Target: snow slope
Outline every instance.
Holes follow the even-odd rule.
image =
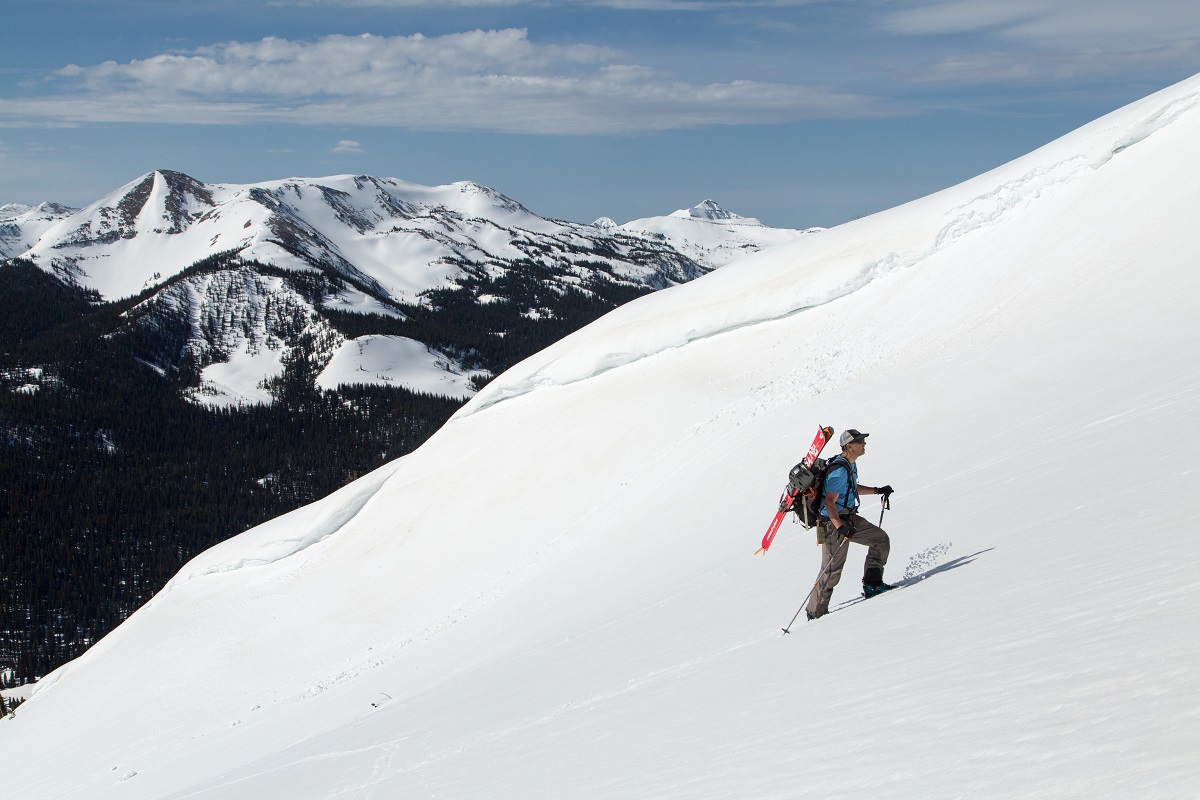
[[[1200,677],[1196,674],[1200,538],[1192,499],[1194,444],[1200,440],[1200,285],[1193,220],[1200,205],[1200,78],[1194,78],[1114,113],[1018,161],[936,195],[733,264],[705,278],[631,303],[497,378],[421,449],[317,502],[215,547],[186,566],[161,594],[81,658],[47,677],[11,720],[0,721],[0,769],[7,794],[23,798],[795,798],[1192,798],[1200,781]],[[764,558],[754,553],[784,480],[820,422],[873,433],[861,466],[862,482],[898,488],[884,523],[894,542],[887,574],[901,589],[855,604],[862,549],[855,547],[829,617],[779,633],[803,600],[819,565],[810,534],[788,524]]]
[[[416,391],[454,397],[469,397],[474,391],[469,382],[471,373],[416,340],[398,336],[367,335],[342,343],[315,383],[322,389],[332,389],[342,385],[364,384],[379,385],[400,385]]]

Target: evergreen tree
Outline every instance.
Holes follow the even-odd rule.
[[[184,400],[180,389],[198,381],[197,366],[182,363],[165,376],[149,366],[163,353],[178,353],[183,332],[169,326],[133,326],[129,312],[162,287],[120,302],[102,303],[96,294],[62,282],[26,261],[0,264],[0,666],[18,684],[33,681],[78,655],[134,612],[194,556],[225,539],[328,494],[353,479],[417,448],[461,406],[460,400],[389,387],[355,386],[328,392],[316,389],[318,343],[299,331],[281,377],[273,383],[274,405],[213,410]],[[410,337],[493,375],[648,289],[609,277],[567,290],[547,288],[536,263],[513,261],[498,276],[465,278],[456,287],[429,292],[420,304],[393,304],[398,316],[321,312],[345,336],[384,334]],[[285,271],[240,260],[228,252],[202,261],[175,278],[247,268],[282,278],[314,304],[346,287],[342,277]],[[500,302],[479,303],[483,294],[503,298]]]

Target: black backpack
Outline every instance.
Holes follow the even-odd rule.
[[[824,500],[826,479],[831,471],[840,468],[847,469],[848,476],[852,476],[849,463],[840,454],[828,459],[817,458],[812,467],[806,467],[803,462],[793,467],[789,474],[788,492],[796,496],[792,509],[806,529],[812,528],[821,521],[820,513]]]

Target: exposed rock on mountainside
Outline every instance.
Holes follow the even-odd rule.
[[[447,378],[437,386],[460,397],[471,394],[473,384],[623,302],[651,291],[692,280],[743,253],[796,238],[802,231],[768,228],[707,201],[682,218],[683,212],[620,226],[611,222],[585,225],[542,218],[500,192],[469,181],[434,188],[362,175],[276,181],[247,185],[208,185],[177,171],[162,170],[147,174],[82,210],[12,207],[0,221],[5,252],[29,260],[68,283],[99,292],[107,300],[145,294],[130,318],[146,348],[145,359],[165,374],[185,380],[197,400],[218,404],[269,401],[266,389],[288,366],[307,360],[314,382],[345,339],[365,335],[403,336],[426,344],[429,363],[441,364]],[[338,378],[406,385],[405,369],[384,375],[363,365],[340,370]],[[216,278],[212,258],[232,272]],[[397,351],[413,355],[413,347],[402,343]]]

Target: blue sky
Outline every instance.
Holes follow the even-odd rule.
[[[1200,71],[1200,4],[1173,0],[938,0],[578,0],[571,2],[476,0],[44,0],[7,5],[0,43],[0,202],[86,204],[153,169],[176,169],[205,182],[244,183],[287,177],[361,173],[431,184],[470,179],[497,188],[543,216],[587,222],[604,215],[622,222],[714,199],[727,208],[777,226],[832,225],[914,199],[995,167],[1120,106]]]

